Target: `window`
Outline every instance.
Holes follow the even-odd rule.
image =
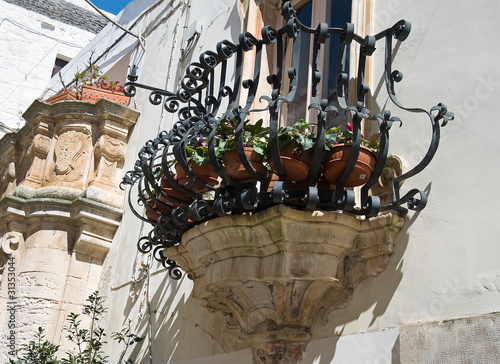
[[[302,118],[310,118],[314,117],[314,112],[306,116],[307,108],[311,101],[311,93],[310,86],[312,82],[312,70],[310,66],[312,62],[313,35],[304,32],[300,32],[292,51],[291,64],[298,72],[297,77],[297,89],[294,100],[288,107],[287,114],[287,124],[289,125]],[[320,22],[325,22],[331,27],[342,28],[346,22],[351,22],[351,16],[352,0],[323,0],[319,1],[310,1],[303,5],[299,3],[293,7],[301,6],[297,9],[298,19],[306,26],[315,28]],[[322,76],[320,87],[321,97],[327,98],[330,104],[336,106],[337,64],[339,45],[339,35],[332,35],[321,48],[321,55],[320,68]],[[327,115],[327,122],[328,126],[339,125],[346,118],[342,113],[337,116]],[[345,62],[349,64],[349,58]],[[315,122],[311,118],[310,122]]]
[[[69,63],[69,61],[67,61],[58,57],[59,58],[56,58],[53,68],[51,77],[52,77],[58,73],[61,69]]]

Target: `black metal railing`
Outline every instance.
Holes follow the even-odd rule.
[[[197,224],[221,216],[259,211],[276,204],[284,204],[302,209],[340,210],[369,217],[375,216],[382,210],[406,211],[406,207],[417,211],[425,208],[427,197],[424,191],[415,188],[402,195],[400,190],[401,182],[417,174],[429,164],[438,147],[440,128],[454,118],[445,105],[439,104],[429,110],[403,107],[396,97],[395,84],[403,79],[400,71],[392,71],[392,39],[402,42],[407,38],[411,27],[409,22],[403,20],[374,36],[361,37],[355,34],[353,24],[348,23],[342,28],[332,28],[322,22],[316,29],[303,26],[289,1],[282,6],[282,15],[286,24],[280,30],[268,25],[262,28],[260,40],[248,32],[240,34],[237,44],[226,40],[219,42],[215,52],[209,51],[200,54],[199,61],[189,64],[176,92],[166,91],[138,83],[137,68],[133,65],[125,87],[125,94],[135,96],[137,87],[151,91],[149,99],[154,106],[162,104],[167,111],[176,115],[177,120],[170,131],[164,131],[143,146],[134,168],[125,175],[122,184],[134,186],[129,190],[129,204],[137,218],[151,223],[153,227],[149,235],[139,239],[138,248],[144,253],[153,251],[155,258],[163,262],[173,278],[180,278],[181,274],[176,263],[163,255],[163,248],[178,245],[183,233]],[[417,166],[393,180],[393,200],[382,206],[378,197],[369,195],[369,190],[377,181],[385,167],[389,144],[389,131],[394,122],[402,123],[388,111],[373,114],[366,108],[365,97],[370,88],[364,83],[365,61],[373,54],[377,42],[385,39],[385,81],[389,97],[396,106],[407,111],[426,114],[430,121],[432,136],[428,151]],[[288,39],[295,39],[300,31],[314,35],[311,93],[312,101],[308,108],[316,111],[316,119],[309,129],[302,131],[312,140],[306,178],[302,181],[291,180],[283,159],[280,138],[284,132],[279,125],[279,118],[285,104],[294,103],[298,70],[284,65],[285,50]],[[325,149],[332,143],[331,130],[327,130],[326,115],[341,112],[346,114],[352,126],[349,142],[350,152],[338,177],[334,181],[324,182]],[[379,137],[375,161],[371,168],[371,176],[366,176],[360,189],[360,202],[356,204],[354,192],[346,182],[358,167],[358,158],[364,149],[361,131],[363,122],[375,122],[378,126]],[[266,155],[268,166],[264,172],[245,153],[244,147],[246,128],[250,114],[255,112],[268,113],[267,148]],[[336,108],[320,93],[321,72],[319,66],[323,44],[330,36],[340,38],[337,66]],[[233,141],[238,158],[240,172],[246,172],[245,179],[240,180],[230,175],[220,157],[221,128],[229,125],[234,132]],[[349,73],[346,55],[352,43],[358,43],[360,48],[356,89],[356,102],[350,105],[348,99]],[[265,79],[273,88],[269,95],[258,95],[261,71],[262,53],[271,46],[275,56],[275,73]],[[190,159],[190,153],[204,143],[205,157],[215,172],[208,176],[200,177]],[[242,72],[243,53],[255,51],[253,79],[243,79]],[[257,101],[268,103],[265,108],[252,108]],[[290,86],[286,92],[282,91],[285,78]]]

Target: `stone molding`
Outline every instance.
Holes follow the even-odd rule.
[[[311,329],[318,323],[325,323],[330,312],[345,306],[351,301],[354,288],[365,278],[376,275],[385,269],[394,250],[394,237],[403,225],[403,218],[393,213],[387,213],[371,219],[364,219],[345,213],[330,211],[299,211],[280,204],[252,215],[228,216],[208,221],[193,228],[185,233],[179,246],[166,249],[165,256],[176,261],[194,280],[193,297],[198,298],[207,309],[221,311],[225,314],[228,327],[237,327],[252,350],[255,363],[298,363],[311,337]]]
[[[0,215],[2,219],[1,228],[6,224],[18,220],[22,220],[26,226],[37,226],[44,222],[56,222],[61,226],[71,226],[74,239],[68,239],[67,249],[70,253],[74,251],[85,254],[103,261],[110,248],[113,237],[120,223],[123,211],[117,208],[88,197],[87,191],[82,191],[64,187],[49,187],[38,189],[23,186],[19,186],[9,195],[0,200]]]

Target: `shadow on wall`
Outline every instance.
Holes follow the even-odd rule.
[[[124,359],[133,358],[139,363],[150,363],[149,353],[149,346],[151,341],[152,364],[173,363],[180,361],[192,359],[195,363],[199,358],[217,356],[217,362],[231,364],[239,361],[234,359],[232,353],[246,349],[243,341],[239,340],[236,330],[229,330],[226,326],[225,319],[221,313],[211,313],[200,305],[200,301],[192,298],[190,290],[186,289],[190,284],[186,274],[178,281],[171,279],[166,270],[161,269],[152,274],[149,284],[153,287],[159,287],[150,291],[150,314],[148,310],[145,295],[147,295],[147,278],[134,286],[130,284],[130,290],[138,293],[136,300],[129,299],[123,311],[124,322],[122,323],[123,327],[132,313],[136,311],[138,306],[143,315],[134,330],[145,340],[131,347]],[[250,360],[251,356],[249,352],[244,355]]]
[[[404,254],[408,245],[410,236],[409,232],[414,222],[418,217],[419,212],[405,218],[405,225],[396,237],[394,252],[386,269],[377,276],[366,279],[354,290],[353,299],[347,307],[332,312],[328,318],[328,323],[324,326],[316,325],[313,331],[313,340],[306,351],[302,364],[357,363],[391,363],[400,364],[399,339],[399,328],[388,329],[394,332],[379,331],[369,332],[377,319],[385,313],[403,277]],[[344,335],[346,327],[350,323],[358,321],[363,314],[371,311],[371,320],[355,334],[351,335]],[[429,195],[430,193],[431,185],[429,184],[424,191]],[[349,357],[343,357],[344,351],[349,351]],[[369,346],[375,343],[377,344],[370,350]],[[367,344],[363,344],[366,340]]]
[[[310,345],[301,364],[325,364],[336,363],[347,364],[400,363],[399,338],[399,328],[385,329],[381,331],[370,331],[377,319],[385,313],[403,277],[404,254],[409,243],[411,227],[420,214],[418,212],[406,217],[404,226],[395,238],[394,252],[386,269],[377,276],[366,279],[354,290],[353,299],[347,307],[334,311],[329,315],[327,324],[322,326],[318,323],[313,331],[313,341]],[[349,323],[359,321],[361,316],[366,312],[371,312],[371,320],[359,329],[357,333],[350,335],[344,335]],[[429,196],[431,184],[424,190]]]

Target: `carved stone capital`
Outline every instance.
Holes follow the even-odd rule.
[[[29,156],[36,156],[40,158],[45,159],[50,149],[51,139],[44,135],[40,135],[40,134],[34,136],[33,140],[30,144],[28,148],[27,153]]]
[[[229,216],[208,221],[193,228],[185,233],[179,246],[166,249],[165,256],[178,262],[181,266],[194,280],[193,297],[200,299],[205,307],[224,312],[229,326],[239,328],[253,351],[255,363],[298,363],[309,340],[312,327],[318,323],[325,323],[329,313],[345,306],[351,301],[354,288],[365,278],[376,275],[386,268],[393,249],[393,239],[403,224],[403,219],[390,212],[368,220],[344,213],[327,211],[298,211],[281,204],[249,216]]]

